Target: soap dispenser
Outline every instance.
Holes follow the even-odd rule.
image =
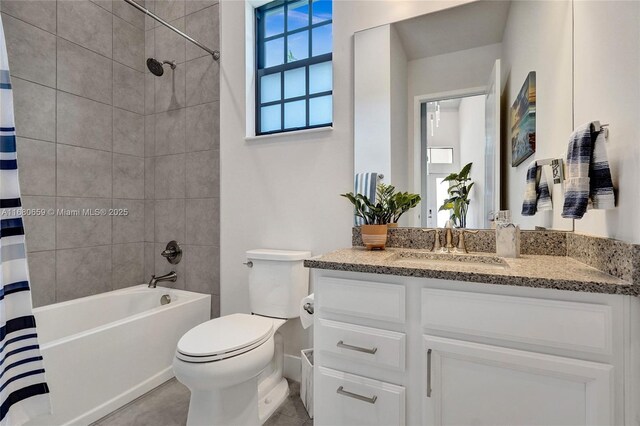
[[[499,211],[496,223],[496,252],[499,257],[514,258],[519,257],[520,251],[520,228],[511,222],[511,210]]]

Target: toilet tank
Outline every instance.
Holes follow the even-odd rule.
[[[249,276],[249,288],[251,311],[255,314],[280,318],[295,318],[299,316],[299,306],[301,299],[307,296],[309,284],[309,270],[303,266],[303,260],[312,256],[310,251],[299,251],[264,249],[255,249],[246,252],[247,260],[252,263]]]

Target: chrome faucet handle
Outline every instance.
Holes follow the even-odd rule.
[[[457,252],[468,253],[467,246],[466,248],[465,234],[468,233],[472,234],[476,234],[480,231],[476,230],[473,231],[462,228],[458,231],[459,236],[458,237],[458,245],[456,250]]]

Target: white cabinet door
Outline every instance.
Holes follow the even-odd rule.
[[[424,335],[424,424],[443,425],[604,425],[612,424],[613,367],[609,365],[482,344]]]

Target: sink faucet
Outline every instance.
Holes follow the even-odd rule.
[[[149,289],[150,288],[156,288],[157,283],[160,282],[175,282],[177,279],[177,275],[175,271],[172,271],[164,275],[157,277],[154,274],[148,284]]]

